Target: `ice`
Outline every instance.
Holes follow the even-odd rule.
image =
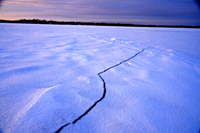
[[[103,94],[103,82],[97,74],[133,56],[144,48],[145,50],[130,60],[101,74],[106,83],[106,97],[94,107],[91,111],[75,124],[71,124],[64,128],[61,132],[80,132],[87,133],[117,132],[121,133],[128,132],[199,132],[200,128],[200,58],[200,29],[166,28],[101,27],[91,26],[44,25],[24,24],[0,24],[0,113],[0,132],[7,133],[19,132],[20,133],[28,132],[33,133],[54,132],[67,123],[71,123],[93,105],[95,101],[99,100]]]

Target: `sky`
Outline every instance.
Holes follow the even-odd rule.
[[[4,0],[1,2],[0,11],[0,19],[14,20],[23,19],[42,19],[60,21],[71,21],[94,22],[105,22],[120,23],[143,24],[170,25],[200,25],[200,11],[199,0]]]

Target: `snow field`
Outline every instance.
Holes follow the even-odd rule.
[[[0,24],[0,90],[0,131],[4,133],[17,132],[54,132],[59,128],[65,124],[73,121],[86,111],[92,104],[102,96],[103,92],[103,84],[97,73],[102,71],[120,62],[129,58],[146,47],[147,49],[132,59],[100,75],[105,79],[107,89],[105,98],[84,117],[75,124],[72,124],[63,129],[62,132],[151,132],[198,132],[200,125],[200,89],[200,47],[197,45],[200,44],[200,29],[145,28],[78,26],[27,25],[13,24]]]

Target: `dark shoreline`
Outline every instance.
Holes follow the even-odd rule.
[[[103,23],[93,22],[76,22],[72,21],[68,22],[60,21],[55,21],[51,20],[49,21],[45,20],[33,19],[26,20],[28,19],[14,20],[4,20],[0,19],[0,23],[12,23],[29,24],[45,24],[62,25],[81,25],[98,26],[112,26],[129,27],[155,27],[172,28],[200,28],[200,26],[194,26],[178,25],[150,25],[134,24],[130,24],[114,23],[107,23],[101,22]]]

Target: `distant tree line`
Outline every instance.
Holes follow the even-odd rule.
[[[93,22],[76,22],[72,21],[68,22],[61,21],[57,21],[49,20],[51,21],[44,20],[34,19],[26,20],[28,19],[14,20],[1,20],[0,18],[0,23],[14,23],[31,24],[48,24],[65,25],[86,25],[103,26],[117,26],[134,27],[161,27],[178,28],[200,28],[200,26],[194,26],[178,25],[150,25],[134,24],[130,24],[114,23],[107,23],[101,22],[103,23]]]

